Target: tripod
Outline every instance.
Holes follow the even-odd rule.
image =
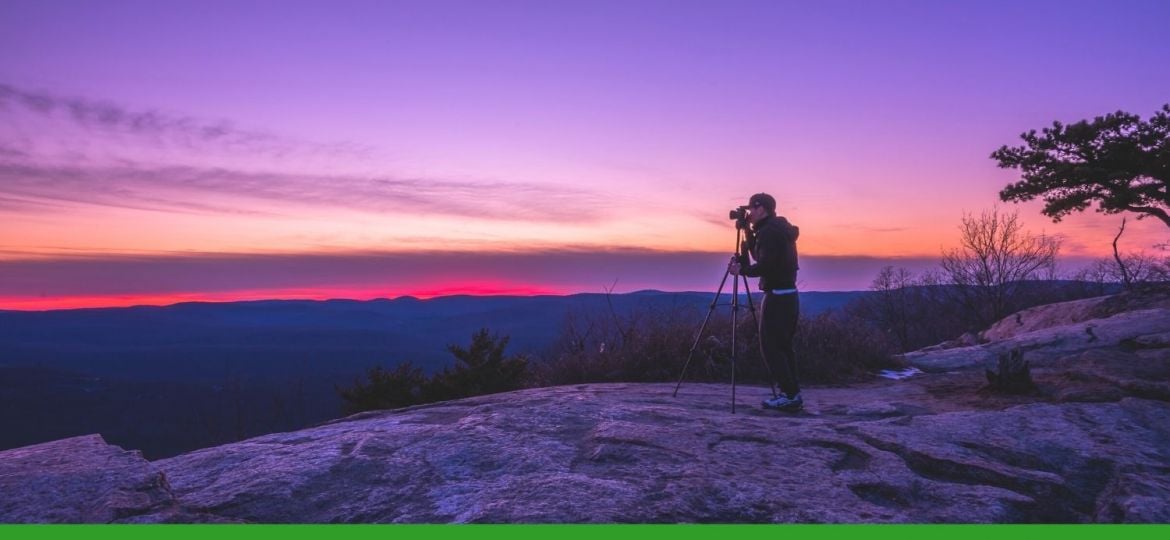
[[[731,296],[732,319],[731,324],[731,352],[730,357],[732,390],[731,403],[731,411],[733,415],[736,410],[736,381],[735,377],[737,353],[737,329],[739,321],[738,311],[740,306],[739,301],[739,284],[742,279],[747,296],[748,307],[754,322],[759,330],[759,323],[754,306],[747,277],[738,273],[733,281]],[[727,280],[731,272],[729,267],[725,272],[704,320],[700,327],[689,353],[673,395],[676,398],[687,371],[721,295]],[[744,226],[737,222],[736,232],[735,257],[739,261],[743,251],[743,242],[742,238]],[[770,386],[773,397],[778,396],[774,382],[775,378],[767,359],[762,360],[768,372]],[[761,338],[757,329],[757,340]]]

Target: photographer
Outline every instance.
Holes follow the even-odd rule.
[[[752,195],[746,210],[750,227],[741,261],[732,256],[728,271],[737,276],[759,277],[759,287],[765,294],[762,304],[759,333],[764,360],[770,365],[781,391],[781,395],[763,402],[765,408],[794,412],[803,409],[803,401],[800,392],[793,343],[799,315],[799,301],[796,283],[798,266],[796,245],[799,229],[782,217],[775,215],[776,200],[765,192]],[[751,265],[748,254],[757,262]]]

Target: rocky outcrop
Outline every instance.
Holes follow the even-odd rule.
[[[1077,401],[1113,401],[1126,396],[1132,396],[1155,400],[1170,401],[1170,349],[1144,350],[1129,353],[1119,350],[1095,349],[1075,355],[1066,356],[1050,363],[1048,368],[1042,371],[1044,384],[1041,393],[1058,402]]]
[[[1066,326],[1095,319],[1105,319],[1122,313],[1156,309],[1170,309],[1170,290],[1159,289],[1133,293],[1125,293],[1038,306],[1026,309],[1007,317],[980,333],[979,340],[983,342],[999,341],[1009,339],[1019,334],[1061,326]]]
[[[1099,307],[1108,297],[1104,296],[1032,307],[1006,317],[979,334],[980,341],[987,342],[1009,339],[1019,334],[1074,324],[1094,319],[1101,318]]]
[[[225,521],[221,518],[186,511],[179,506],[162,471],[147,461],[136,451],[126,451],[108,444],[99,435],[88,435],[0,452],[0,523],[141,523]]]
[[[1149,334],[1136,337],[1127,342],[1123,342],[1121,345],[1136,349],[1144,348],[1147,349],[1153,349],[1170,348],[1170,331],[1165,333]]]
[[[1170,403],[1123,396],[1109,403],[1028,403],[1026,398],[978,398],[973,381],[938,374],[910,381],[810,390],[807,412],[791,416],[750,407],[730,415],[727,385],[686,385],[675,399],[671,385],[612,384],[538,389],[387,412],[363,414],[308,430],[271,435],[156,462],[170,477],[176,497],[199,511],[254,522],[1016,522],[1170,521],[1170,430],[1163,419],[1170,415]],[[965,387],[970,401],[955,400],[950,385]],[[763,388],[739,388],[752,399],[762,398]]]
[[[999,322],[983,335],[998,338],[983,344],[948,348],[932,347],[902,355],[906,362],[925,371],[936,372],[976,368],[981,369],[992,368],[999,355],[1019,348],[1032,366],[1041,366],[1064,357],[1095,349],[1112,349],[1125,345],[1162,343],[1165,335],[1170,332],[1170,307],[1158,307],[1123,312],[1099,318],[1089,318],[1102,303],[1108,301],[1107,297],[1043,306],[1025,311]],[[1077,320],[1066,324],[1055,324],[1067,320]],[[1017,316],[1023,321],[1028,323],[1016,323]]]
[[[976,391],[981,373],[923,375],[904,381],[876,381],[844,388],[808,388],[806,412],[790,415],[748,406],[730,414],[728,385],[685,384],[676,399],[669,384],[608,384],[536,389],[355,416],[297,432],[274,434],[149,463],[90,437],[0,452],[4,481],[0,517],[5,521],[163,521],[211,519],[265,523],[574,522],[1170,522],[1170,404],[1119,388],[1114,395],[1084,393],[1095,402],[1056,402],[1024,396],[980,396]],[[740,386],[741,405],[760,399],[767,389]]]

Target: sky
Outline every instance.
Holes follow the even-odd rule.
[[[864,290],[882,265],[933,268],[943,250],[956,247],[961,216],[994,208],[1019,212],[1029,232],[1061,236],[1066,267],[1108,255],[1122,217],[1088,212],[1055,223],[1040,214],[1040,203],[1001,204],[997,193],[1019,174],[998,168],[989,153],[1029,130],[1123,110],[1147,117],[1170,100],[1170,1],[817,1],[327,1],[0,1],[0,309],[38,309],[273,298],[366,298],[455,294],[555,294],[641,290],[716,290],[736,241],[728,211],[762,190],[776,196],[779,212],[800,228],[802,290]],[[1152,250],[1170,236],[1161,222],[1128,220],[1122,251]]]

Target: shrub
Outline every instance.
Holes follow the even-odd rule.
[[[644,310],[628,315],[603,317],[575,312],[567,317],[564,335],[537,370],[537,382],[541,385],[575,384],[593,382],[673,382],[679,379],[702,321],[701,314],[689,310],[676,309],[656,312]],[[828,313],[812,318],[802,318],[794,344],[802,382],[829,383],[856,380],[877,369],[894,366],[891,356],[894,348],[881,333],[860,318]],[[728,309],[712,317],[687,367],[686,380],[698,382],[721,382],[730,380],[731,317]],[[768,384],[771,375],[762,360],[755,320],[744,304],[737,329],[736,377],[738,382]]]
[[[398,408],[412,405],[521,389],[526,383],[528,360],[522,355],[505,356],[504,352],[510,337],[490,334],[487,329],[482,329],[473,334],[470,346],[466,349],[457,345],[449,345],[448,350],[456,357],[456,364],[428,378],[410,362],[399,364],[393,371],[377,366],[369,369],[366,374],[367,381],[357,380],[351,388],[334,388],[343,399],[343,413],[348,415],[363,411]]]
[[[545,355],[546,360],[535,369],[536,383],[541,386],[598,382],[658,382],[677,379],[702,319],[702,314],[689,304],[652,309],[643,306],[621,314],[611,307],[607,312],[582,309],[567,314],[561,336]]]
[[[380,366],[371,367],[366,374],[367,383],[356,379],[353,387],[344,388],[334,387],[343,400],[343,414],[347,415],[369,410],[390,409],[413,405],[421,402],[423,398],[423,389],[426,379],[421,370],[409,362],[398,365],[392,372]]]
[[[899,365],[891,358],[896,349],[886,336],[860,318],[834,313],[826,313],[815,317],[802,319],[795,344],[799,372],[802,382],[818,383],[847,382],[863,379],[880,369],[895,367]]]
[[[473,334],[470,346],[466,349],[457,345],[451,345],[447,348],[455,357],[457,361],[455,365],[436,374],[424,387],[424,395],[428,401],[439,401],[515,390],[523,387],[527,377],[528,358],[521,355],[505,356],[504,351],[509,341],[509,336],[501,337],[490,333],[485,327]]]
[[[943,281],[941,273],[928,272],[916,277],[905,268],[885,267],[871,283],[871,293],[852,302],[843,310],[850,316],[865,322],[868,326],[881,332],[902,352],[914,350],[954,338],[967,330],[968,322],[959,306]]]

